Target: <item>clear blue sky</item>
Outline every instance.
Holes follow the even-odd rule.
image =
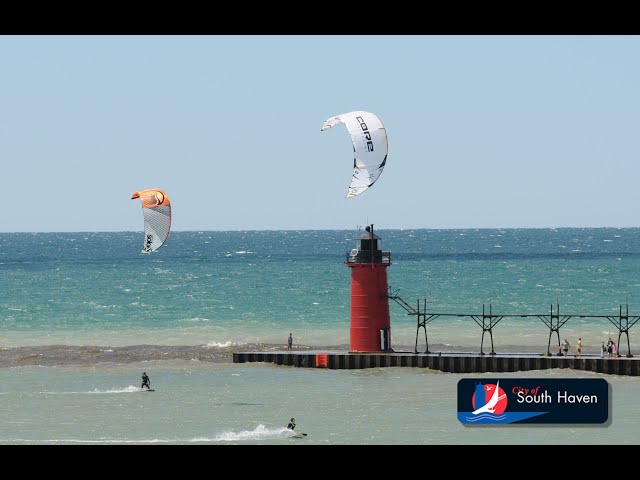
[[[352,229],[372,222],[378,228],[640,227],[640,36],[333,36],[256,35],[204,36],[36,36],[0,36],[0,166],[1,232],[136,231],[143,229],[140,201],[129,199],[136,190],[155,187],[166,189],[173,206],[173,230]],[[353,152],[345,125],[320,132],[324,119],[356,109],[376,113],[387,129],[389,148],[387,166],[376,184],[358,197],[345,199],[352,172]]]

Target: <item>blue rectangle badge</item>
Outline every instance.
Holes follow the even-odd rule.
[[[467,425],[492,424],[601,424],[608,420],[609,406],[609,385],[605,379],[555,379],[517,378],[474,379],[461,379],[458,383],[458,396],[457,409],[459,422]]]

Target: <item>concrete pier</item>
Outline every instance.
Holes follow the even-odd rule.
[[[274,352],[233,352],[233,363],[267,362],[279,365],[307,368],[351,369],[390,367],[402,367],[427,368],[449,373],[515,372],[520,371],[558,369],[567,369],[588,371],[606,374],[636,376],[640,375],[639,357],[602,358],[597,355],[570,356],[566,357],[523,353],[509,354],[443,353],[418,354],[407,352],[381,353],[356,353],[329,351],[317,351],[291,352],[278,351]]]

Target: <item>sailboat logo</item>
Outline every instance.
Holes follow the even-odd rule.
[[[475,392],[472,398],[472,405],[474,409],[471,413],[475,415],[486,413],[496,415],[500,415],[506,410],[507,404],[507,397],[504,391],[499,385],[499,380],[494,384],[488,384],[477,383],[476,385]]]
[[[472,424],[501,423],[508,423],[508,416],[505,412],[508,403],[507,396],[503,389],[499,385],[499,379],[495,384],[491,383],[487,383],[475,382],[474,392],[471,398],[472,411],[458,412],[459,419],[464,423]]]

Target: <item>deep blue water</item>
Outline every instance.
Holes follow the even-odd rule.
[[[343,345],[349,343],[350,269],[345,266],[346,253],[354,247],[359,231],[276,231],[172,232],[165,246],[151,254],[141,254],[142,232],[92,233],[0,233],[0,346],[69,345],[227,345],[284,343],[290,331],[299,345]],[[640,313],[640,252],[639,229],[590,229],[376,230],[383,250],[391,252],[391,265],[387,270],[389,290],[414,305],[427,299],[427,311],[443,313],[481,314],[483,307],[502,314],[546,314],[559,307],[562,314],[576,314],[566,325],[568,334],[587,336],[587,348],[618,332],[607,319],[579,315],[618,315],[621,304],[632,316]],[[476,345],[481,331],[469,317],[442,317],[431,324],[433,342],[445,344]],[[530,336],[548,337],[545,325],[536,318],[504,318],[494,332],[503,344],[525,344]],[[411,345],[415,342],[416,320],[391,301],[392,339],[396,345]]]

